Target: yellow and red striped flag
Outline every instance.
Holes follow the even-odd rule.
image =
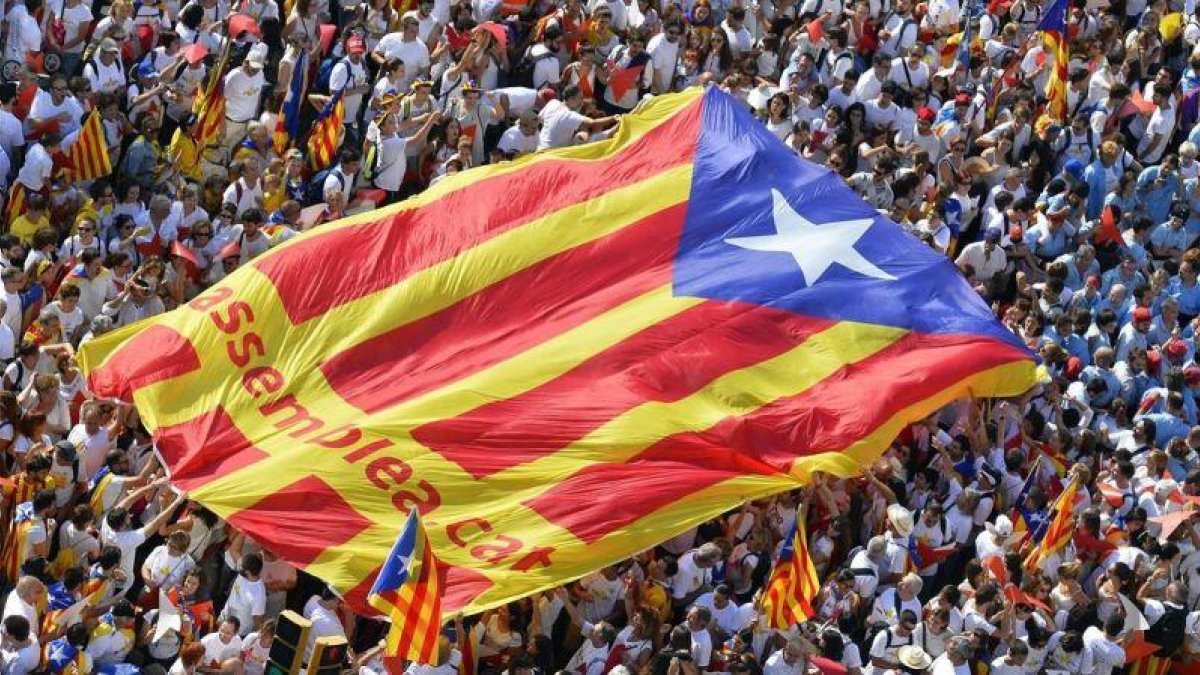
[[[105,134],[99,111],[93,111],[82,126],[74,142],[66,152],[71,167],[64,170],[73,181],[92,180],[111,174],[112,170]]]
[[[193,137],[202,149],[219,141],[225,120],[226,100],[223,92],[225,71],[229,61],[232,44],[230,40],[210,73],[208,83],[201,87],[193,103],[192,111],[197,117],[197,122],[193,130]]]
[[[407,521],[368,594],[368,603],[390,619],[391,625],[386,640],[385,655],[392,657],[400,657],[421,664],[436,665],[441,624],[441,601],[442,585],[438,563],[428,543],[418,510],[414,509],[409,513]]]
[[[1036,569],[1050,556],[1062,550],[1073,537],[1075,530],[1074,508],[1076,503],[1076,495],[1079,489],[1079,477],[1075,475],[1053,505],[1054,514],[1045,531],[1025,559],[1024,564],[1027,570]]]
[[[1060,122],[1067,122],[1067,97],[1069,66],[1069,51],[1067,29],[1068,0],[1054,0],[1038,24],[1037,29],[1042,32],[1044,48],[1054,59],[1053,68],[1050,73],[1046,86],[1047,109],[1049,116]]]
[[[398,518],[417,508],[428,528],[428,541],[446,571],[443,613],[476,612],[557,586],[652,546],[743,502],[801,487],[814,469],[850,477],[871,464],[906,425],[963,396],[1018,396],[1035,382],[1035,360],[943,256],[926,247],[864,202],[828,170],[797,158],[730,96],[699,88],[650,100],[606,140],[453,174],[413,199],[324,225],[281,243],[180,308],[88,342],[79,355],[95,395],[134,401],[178,487],[291,564],[328,581],[352,606],[371,611],[365,597],[394,542]]]
[[[787,630],[797,623],[807,620],[815,615],[811,602],[820,590],[820,582],[808,549],[806,530],[803,520],[805,514],[799,513],[789,539],[785,541],[762,595],[762,608],[770,627],[780,630]]]
[[[343,122],[344,116],[344,105],[342,101],[343,89],[334,93],[321,112],[314,124],[308,140],[309,160],[310,167],[315,171],[319,171],[332,164],[340,147],[344,132]]]

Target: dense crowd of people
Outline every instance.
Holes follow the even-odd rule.
[[[1070,0],[1066,36],[1070,51],[1064,120],[1047,114],[1046,88],[1057,67],[1037,28],[1050,0],[593,0],[239,1],[9,0],[3,15],[4,82],[0,84],[0,180],[11,200],[0,246],[0,434],[6,598],[0,629],[0,673],[263,673],[279,613],[289,607],[313,621],[313,637],[346,635],[355,673],[395,672],[381,654],[382,622],[354,616],[335,593],[171,488],[136,408],[92,397],[73,357],[81,342],[177,306],[283,240],[341,216],[416,194],[449,174],[606,137],[645,98],[694,86],[717,87],[740,100],[795,154],[837,172],[864,200],[948,258],[1044,364],[1042,383],[1018,400],[961,400],[906,429],[879,461],[855,479],[818,475],[804,489],[751,503],[577,582],[447,625],[436,663],[408,665],[411,674],[656,675],[846,673],[850,675],[1112,675],[1151,653],[1183,672],[1200,657],[1200,330],[1200,125],[1200,15],[1194,2],[1175,0]],[[782,631],[766,626],[761,598],[775,557],[800,517],[821,583],[810,620]],[[308,130],[337,96],[345,128],[329,167],[315,167],[305,138],[274,140],[278,115],[296,82],[304,83],[298,128]],[[93,112],[98,112],[113,172],[91,180],[73,180],[68,158]],[[226,119],[212,138],[197,132],[196,98],[214,77],[221,80]],[[1072,522],[1066,543],[1033,558],[1065,489]],[[183,614],[178,626],[165,624],[163,595]]]

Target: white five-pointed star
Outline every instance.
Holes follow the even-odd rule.
[[[871,219],[845,220],[816,225],[796,212],[778,190],[772,189],[773,216],[776,234],[732,238],[726,239],[727,243],[744,249],[768,252],[785,252],[791,254],[801,271],[807,286],[815,285],[832,264],[837,263],[864,276],[894,281],[896,277],[884,271],[860,254],[854,246],[873,224]]]

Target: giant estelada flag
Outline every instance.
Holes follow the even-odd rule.
[[[906,424],[961,396],[1017,396],[1034,383],[1034,358],[1004,329],[949,262],[866,205],[832,172],[796,158],[730,97],[715,90],[658,97],[624,120],[613,139],[464,172],[401,204],[320,227],[259,257],[180,309],[84,345],[81,357],[94,393],[136,402],[176,485],[290,562],[331,582],[359,609],[410,508],[420,508],[432,547],[447,569],[443,612],[476,611],[570,580],[657,543],[743,501],[798,487],[814,469],[850,476],[875,459]]]

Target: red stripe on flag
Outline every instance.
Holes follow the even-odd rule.
[[[831,326],[833,321],[806,317],[764,306],[716,302],[704,303],[646,329],[594,356],[561,376],[516,397],[497,401],[455,418],[440,420],[413,430],[415,439],[463,467],[477,479],[548,455],[591,432],[615,416],[649,401],[675,401],[690,395],[724,373],[747,367],[790,350],[808,337]]]
[[[396,284],[415,273],[509,231],[568,206],[598,197],[691,160],[698,133],[701,100],[696,101],[613,156],[594,161],[549,160],[532,163],[520,172],[478,179],[425,206],[387,216],[372,222],[296,241],[290,249],[292,255],[266,257],[253,263],[272,280],[293,323],[302,323],[341,305]],[[312,260],[354,260],[358,263],[331,275],[309,275]]]
[[[132,401],[132,391],[166,380],[184,375],[201,367],[197,352],[190,341],[172,328],[154,323],[130,338],[103,363],[93,371],[88,379],[89,388],[99,396]]]
[[[237,471],[269,457],[269,455],[251,443],[236,425],[223,407],[219,406],[209,412],[180,424],[160,427],[155,434],[156,446],[172,470],[172,481],[184,490],[195,490],[214,480]]]
[[[746,416],[726,418],[706,431],[681,433],[665,438],[628,461],[590,465],[525,504],[590,544],[650,513],[698,491],[737,476],[786,472],[794,458],[849,446],[894,416],[909,402],[930,397],[969,375],[1010,362],[1028,358],[1020,351],[1003,343],[978,344],[979,337],[909,333],[892,345],[859,362],[846,367],[801,394],[776,401]],[[618,493],[611,489],[616,483],[625,487]],[[862,397],[865,390],[873,392],[868,400]],[[959,368],[946,368],[947,363],[957,364]]]
[[[673,261],[687,209],[686,202],[663,210],[600,239],[559,254],[520,271],[450,307],[425,318],[384,333],[332,356],[321,368],[330,385],[344,400],[366,412],[375,412],[430,391],[518,354],[670,281]],[[373,384],[382,381],[391,383],[386,389]]]
[[[273,542],[272,552],[292,564],[303,569],[327,549],[342,546],[371,526],[371,521],[360,514],[332,487],[316,476],[308,476],[269,495],[253,505],[230,516],[228,520],[234,527],[248,534],[256,540]],[[296,516],[303,512],[303,536],[296,536]],[[319,503],[320,509],[312,508]]]

